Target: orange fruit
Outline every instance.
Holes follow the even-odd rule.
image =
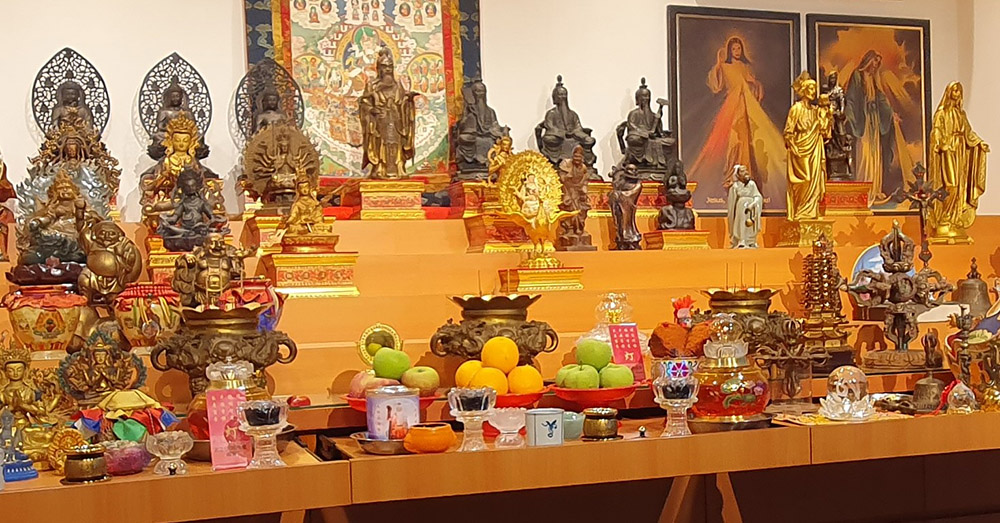
[[[481,355],[482,366],[501,370],[505,375],[517,366],[519,359],[519,352],[517,344],[509,338],[505,337],[493,337],[484,344]]]
[[[484,367],[474,375],[468,387],[476,388],[487,387],[493,388],[497,394],[506,394],[508,391],[508,386],[507,377],[503,372],[496,368]]]
[[[468,387],[473,378],[483,367],[482,361],[477,360],[468,360],[460,365],[456,371],[455,376],[455,382],[457,387]]]
[[[543,378],[537,369],[528,365],[515,367],[507,376],[509,388],[509,391],[514,394],[527,394],[539,392],[544,388]]]

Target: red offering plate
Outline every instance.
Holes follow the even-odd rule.
[[[638,386],[638,384],[634,384],[626,387],[595,389],[571,389],[559,387],[552,387],[551,389],[557,397],[566,401],[571,402],[586,408],[591,407],[603,407],[608,406],[617,401],[625,399],[632,395]]]
[[[345,395],[341,395],[342,398],[346,400],[349,406],[353,409],[360,412],[365,413],[367,403],[366,398],[358,398]],[[419,406],[420,410],[425,410],[436,400],[443,398],[439,396],[427,396],[419,398]]]
[[[534,407],[548,389],[547,387],[541,391],[535,393],[519,394],[509,394],[497,395],[495,406],[496,408],[519,407]]]

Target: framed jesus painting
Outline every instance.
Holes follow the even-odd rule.
[[[930,21],[922,20],[808,14],[807,19],[807,58],[809,71],[817,78],[825,91],[838,84],[843,90],[846,131],[852,142],[851,168],[854,180],[870,182],[869,201],[874,211],[893,212],[903,203],[902,193],[914,179],[916,164],[927,165],[926,139],[930,126],[932,94],[930,72]]]
[[[669,49],[671,92],[671,125],[677,134],[679,154],[689,179],[699,183],[692,202],[696,210],[725,214],[727,193],[734,166],[745,165],[763,194],[765,212],[780,213],[786,208],[786,156],[782,129],[794,96],[790,86],[801,71],[799,14],[793,13],[680,6],[668,6]]]

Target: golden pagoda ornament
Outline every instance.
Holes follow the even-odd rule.
[[[831,356],[822,366],[812,369],[817,373],[828,372],[840,366],[854,364],[853,350],[847,341],[847,334],[842,327],[847,323],[842,313],[840,290],[845,282],[837,266],[837,256],[830,241],[822,234],[813,245],[811,254],[807,255],[803,261],[804,287],[803,305],[806,311],[806,316],[803,322],[803,336],[805,348],[812,350],[824,350]]]

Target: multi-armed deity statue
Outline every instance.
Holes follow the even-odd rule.
[[[755,182],[751,177],[747,168],[741,164],[733,167],[733,178],[727,201],[728,212],[727,217],[731,247],[737,249],[758,248],[758,238],[761,228],[761,217],[763,198]]]
[[[931,243],[972,243],[966,231],[974,222],[979,200],[985,191],[986,179],[986,157],[991,148],[972,130],[963,106],[964,100],[963,86],[957,82],[952,82],[948,86],[934,115],[930,138],[929,186],[933,189],[942,189],[947,193],[942,199],[931,202],[927,218]]]
[[[591,134],[593,130],[582,127],[579,115],[568,106],[568,91],[562,82],[562,76],[558,75],[555,87],[552,92],[552,100],[554,107],[548,110],[545,115],[544,120],[535,127],[535,137],[537,146],[542,153],[554,166],[558,166],[563,159],[570,158],[574,149],[578,146],[582,146],[584,150],[584,162],[587,166],[592,180],[602,180],[594,168],[596,157],[593,151],[596,141]]]
[[[271,123],[258,131],[250,140],[244,153],[244,169],[240,182],[251,198],[261,200],[266,214],[277,214],[289,207],[296,196],[296,180],[301,175],[307,176],[314,185],[318,183],[319,171],[319,156],[315,147],[300,129],[290,123]]]
[[[487,89],[482,80],[477,79],[463,87],[464,101],[463,113],[456,123],[452,134],[454,141],[457,169],[457,178],[461,180],[473,180],[486,178],[488,171],[488,153],[497,141],[509,134],[509,128],[500,125],[495,112],[487,103]]]
[[[415,152],[415,108],[414,99],[419,93],[406,90],[395,77],[393,54],[389,48],[383,46],[379,51],[376,63],[376,78],[367,82],[359,101],[359,114],[363,136],[362,144],[363,152],[362,170],[370,166],[369,177],[379,179],[395,179],[407,177],[405,166],[406,162],[413,159]]]
[[[646,85],[646,80],[642,77],[640,86],[635,94],[636,108],[630,111],[625,121],[618,125],[616,133],[620,149],[624,156],[621,165],[635,164],[643,179],[664,180],[676,140],[663,128],[662,119],[664,106],[668,104],[667,99],[657,98],[658,110],[654,112],[651,108],[651,92]]]

